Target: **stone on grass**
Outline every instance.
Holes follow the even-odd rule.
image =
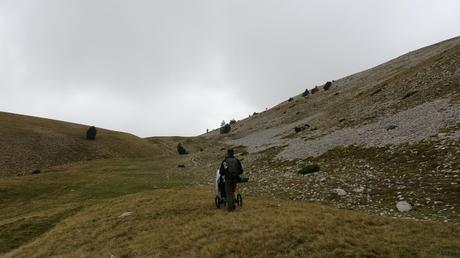
[[[396,205],[397,209],[401,212],[406,212],[411,210],[412,208],[412,206],[406,201],[398,201]]]
[[[336,193],[336,194],[340,196],[344,196],[348,194],[347,193],[345,190],[338,188],[332,190]]]
[[[363,186],[359,186],[359,187],[353,189],[354,192],[358,193],[362,193],[365,189]]]
[[[120,218],[124,218],[130,216],[134,214],[133,212],[126,212],[122,213],[119,217]]]

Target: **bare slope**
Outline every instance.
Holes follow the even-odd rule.
[[[37,169],[42,170],[49,167],[59,165],[85,160],[105,158],[130,158],[145,157],[155,155],[159,153],[159,149],[156,145],[148,143],[142,139],[130,134],[102,129],[98,128],[97,140],[93,141],[89,141],[85,139],[86,133],[88,126],[77,124],[53,120],[15,114],[0,112],[0,175],[28,174]]]

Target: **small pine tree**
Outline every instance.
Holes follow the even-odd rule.
[[[298,173],[301,174],[305,175],[306,174],[314,173],[320,171],[320,169],[319,165],[315,164],[311,164],[306,166],[300,170],[299,171]]]
[[[220,128],[220,132],[221,134],[225,134],[229,133],[231,129],[231,125],[227,123],[228,124],[226,124]]]
[[[310,92],[307,88],[302,94],[303,97],[305,97],[309,95],[310,93]]]
[[[316,86],[314,86],[316,87],[311,90],[311,94],[314,94],[319,91],[319,88]]]
[[[86,133],[86,139],[89,140],[95,140],[97,132],[96,128],[94,127],[96,126],[93,126],[89,127]]]
[[[325,83],[327,84],[324,85],[324,90],[326,91],[332,86],[332,82],[329,81]]]
[[[181,143],[180,142],[177,146],[177,150],[180,155],[185,155],[189,153],[187,151]]]

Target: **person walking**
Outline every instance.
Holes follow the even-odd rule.
[[[237,182],[241,174],[243,174],[243,169],[240,161],[235,157],[233,149],[228,149],[226,158],[222,162],[220,167],[219,172],[224,178],[226,195],[227,209],[229,211],[233,211],[235,208],[235,195],[234,197]]]

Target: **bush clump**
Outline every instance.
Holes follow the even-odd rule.
[[[403,100],[410,97],[418,92],[419,91],[410,91],[402,97],[402,101]]]
[[[327,84],[324,85],[324,89],[326,92],[329,88],[330,90],[331,85],[332,87],[332,82],[329,81],[325,83]]]
[[[296,126],[295,128],[294,126],[295,133],[298,133],[302,131],[304,129],[302,127]]]
[[[314,94],[319,91],[319,88],[316,86],[314,86],[316,87],[311,90],[311,94]]]
[[[292,98],[291,96],[288,100],[288,102],[290,102],[294,100],[293,96]]]
[[[86,139],[89,140],[95,140],[97,132],[97,131],[95,126],[90,126],[92,127],[89,127],[86,133]]]
[[[303,175],[313,173],[318,172],[320,169],[319,165],[315,164],[310,164],[301,169],[298,173]]]
[[[303,97],[305,97],[309,95],[310,93],[310,92],[307,88],[302,94]]]
[[[180,155],[185,155],[189,153],[187,151],[181,143],[180,142],[177,146],[177,150]]]
[[[222,125],[220,129],[220,133],[222,134],[226,134],[230,132],[231,130],[231,125],[229,123],[225,123],[227,124]]]
[[[236,124],[236,120],[235,119],[231,119],[233,120],[230,120],[229,124],[231,125]]]

